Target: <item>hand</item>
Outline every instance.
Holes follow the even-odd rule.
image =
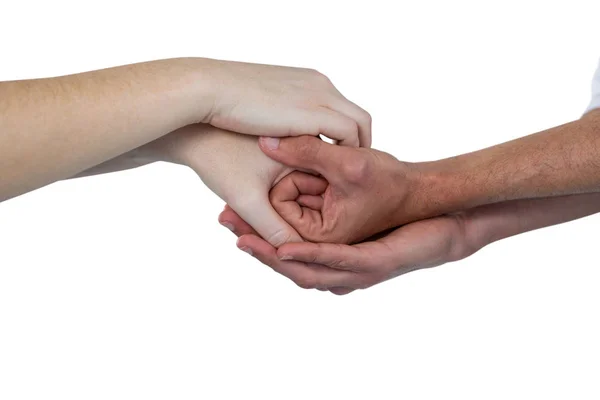
[[[219,221],[229,224],[234,227],[233,232],[239,237],[237,246],[281,274],[289,278],[302,288],[326,290],[339,295],[347,294],[356,289],[364,289],[389,279],[415,270],[437,266],[462,259],[474,253],[485,245],[481,238],[486,229],[485,225],[472,224],[469,212],[459,213],[416,222],[398,228],[378,239],[354,245],[319,243],[296,243],[284,244],[278,250],[266,242],[230,208],[226,207],[219,217]]]
[[[271,158],[293,168],[312,171],[319,174],[322,178],[300,172],[292,173],[280,181],[270,192],[270,201],[275,209],[304,239],[315,242],[346,243],[355,243],[382,231],[419,218],[413,210],[416,206],[412,203],[413,183],[419,179],[415,165],[399,161],[389,154],[371,149],[341,147],[329,144],[316,138],[306,137],[284,139],[260,138],[260,148]]]
[[[274,247],[290,241],[302,241],[301,237],[273,209],[268,199],[268,194],[271,187],[293,170],[270,159],[261,152],[258,146],[258,138],[251,136],[229,132],[204,124],[194,124],[175,131],[145,146],[137,152],[143,159],[170,161],[191,167],[211,190],[227,203]]]
[[[323,135],[339,141],[342,145],[370,147],[371,141],[371,117],[367,112],[348,100],[337,90],[326,76],[314,70],[308,69],[203,59],[203,69],[208,76],[212,86],[210,92],[215,93],[212,110],[202,121],[223,129],[253,135],[278,136]]]

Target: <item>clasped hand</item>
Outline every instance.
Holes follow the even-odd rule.
[[[419,173],[415,165],[399,161],[387,153],[365,148],[354,148],[332,145],[313,137],[281,138],[260,138],[260,149],[271,159],[285,166],[287,175],[278,181],[270,191],[269,202],[278,215],[306,241],[300,241],[296,235],[287,243],[277,246],[262,238],[255,226],[238,213],[235,206],[226,206],[218,220],[239,236],[237,246],[303,288],[314,288],[342,295],[357,289],[363,289],[412,270],[429,267],[466,257],[475,248],[467,243],[465,233],[466,219],[459,213],[402,225],[420,218],[420,207],[414,195]]]

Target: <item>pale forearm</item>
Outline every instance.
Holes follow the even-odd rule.
[[[184,156],[187,151],[186,146],[195,148],[199,145],[193,141],[186,138],[190,134],[186,131],[195,131],[197,136],[201,136],[203,130],[198,128],[202,126],[209,127],[205,124],[192,124],[167,134],[155,140],[130,151],[87,169],[67,179],[84,177],[128,170],[148,165],[160,161],[189,166],[189,161]]]
[[[128,152],[80,172],[72,177],[66,178],[68,179],[85,177],[123,171],[136,168],[150,164],[161,160],[155,159],[151,159],[145,156],[141,151],[144,147],[143,145],[142,147]]]
[[[0,83],[0,190],[0,201],[62,179],[70,177],[154,140],[178,128],[199,121],[210,112],[212,98],[200,59],[171,59],[131,65],[55,78]]]

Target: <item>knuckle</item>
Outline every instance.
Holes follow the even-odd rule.
[[[312,70],[313,79],[318,82],[321,83],[325,83],[330,84],[331,82],[329,78],[323,73],[317,70]]]
[[[372,124],[372,117],[370,113],[366,111],[364,111],[364,117],[363,117],[366,124],[368,124],[370,127]]]
[[[347,181],[354,183],[359,183],[364,181],[368,178],[370,171],[370,163],[368,159],[361,154],[361,155],[353,158],[344,163],[342,168],[344,176]]]
[[[319,74],[319,71],[313,68],[301,68],[301,70],[305,72],[307,74],[311,76],[315,76],[315,75]]]

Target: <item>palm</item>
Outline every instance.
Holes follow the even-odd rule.
[[[238,246],[252,248],[255,256],[262,262],[297,283],[302,287],[326,288],[336,294],[348,294],[356,288],[365,288],[413,270],[432,267],[463,258],[475,251],[470,249],[466,240],[464,223],[460,214],[443,216],[411,223],[373,237],[368,241],[353,245],[321,243],[295,243],[285,244],[277,250],[266,242],[238,215],[230,208],[226,207],[219,217],[219,221],[228,223],[235,227],[234,233],[239,237]],[[283,255],[293,255],[294,261],[280,261]],[[331,284],[331,282],[347,282],[347,284]]]
[[[388,263],[392,269],[390,277],[394,277],[413,270],[438,266],[448,261],[463,257],[465,245],[464,235],[462,233],[462,219],[457,215],[446,215],[430,219],[414,222],[395,229],[388,233],[374,240],[361,243],[353,246],[364,253],[365,259],[371,259],[374,265],[378,263]]]

